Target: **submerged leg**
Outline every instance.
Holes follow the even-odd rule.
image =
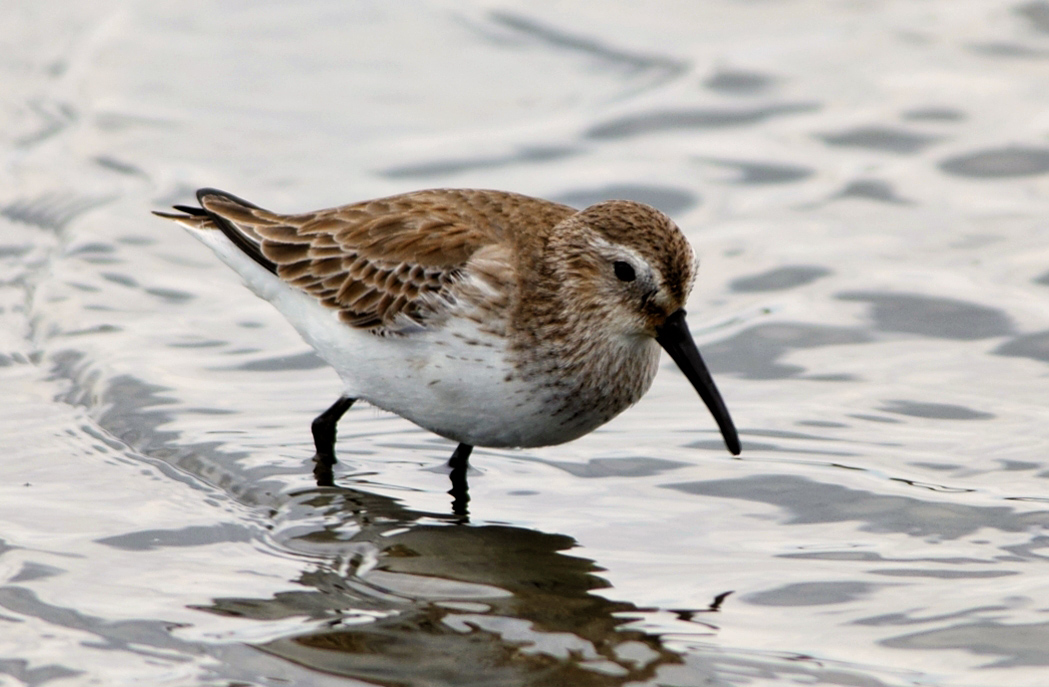
[[[332,406],[314,419],[311,428],[316,450],[314,474],[317,479],[318,486],[333,486],[332,467],[336,462],[335,451],[336,428],[339,420],[357,399],[342,396]]]
[[[453,486],[448,493],[453,496],[452,510],[455,515],[464,517],[468,516],[467,504],[469,503],[468,484],[467,479],[468,459],[473,449],[472,445],[460,443],[455,450],[447,463],[451,468],[450,479]]]

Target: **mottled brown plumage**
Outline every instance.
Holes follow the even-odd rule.
[[[466,446],[536,446],[564,442],[587,433],[639,400],[653,381],[662,344],[685,371],[717,419],[731,451],[740,451],[734,428],[684,324],[683,307],[695,279],[696,259],[685,237],[666,215],[648,206],[630,201],[607,201],[579,211],[557,203],[501,191],[439,189],[410,193],[302,214],[276,214],[213,188],[198,191],[199,208],[175,206],[185,214],[161,214],[188,227],[244,276],[254,290],[275,303],[304,336],[343,376],[347,397],[328,412],[336,419],[359,396]]]
[[[198,218],[200,229],[216,224],[213,215],[227,221],[259,247],[261,255],[275,265],[278,276],[310,294],[327,307],[337,310],[342,321],[354,327],[366,329],[391,329],[399,315],[422,324],[433,311],[434,303],[448,296],[449,289],[473,255],[484,247],[513,244],[517,227],[551,227],[575,211],[570,207],[513,193],[470,190],[429,190],[352,204],[309,213],[282,215],[247,204],[226,194],[202,192],[199,199],[207,214]]]

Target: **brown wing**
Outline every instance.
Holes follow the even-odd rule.
[[[484,247],[515,243],[514,234],[533,226],[552,226],[574,212],[573,208],[530,197],[498,191],[456,190],[422,191],[303,214],[280,216],[219,191],[204,189],[197,193],[203,209],[228,236],[233,228],[241,237],[233,240],[250,255],[253,248],[259,253],[254,258],[281,277],[339,312],[340,319],[355,328],[386,329],[402,316],[421,325],[452,301],[452,288],[475,253]]]

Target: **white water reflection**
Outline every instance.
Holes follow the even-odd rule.
[[[0,679],[17,684],[402,684],[642,684],[1043,685],[1046,664],[1047,428],[1049,157],[1042,90],[1049,49],[1049,3],[960,1],[921,3],[663,3],[659,12],[620,3],[191,3],[49,0],[12,7],[0,32],[0,151],[0,609]],[[611,195],[645,201],[670,212],[694,242],[703,264],[689,310],[696,337],[741,430],[745,453],[733,461],[688,383],[668,361],[647,398],[601,431],[569,445],[532,451],[476,451],[470,475],[469,519],[453,512],[444,461],[453,447],[395,417],[355,407],[340,424],[336,489],[312,485],[309,421],[338,395],[338,382],[268,305],[254,298],[204,247],[147,214],[214,185],[290,212],[435,185],[508,188],[582,206]]]

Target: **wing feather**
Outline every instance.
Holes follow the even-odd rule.
[[[411,326],[424,326],[440,316],[460,297],[494,298],[493,292],[503,292],[512,282],[511,245],[534,225],[551,227],[576,211],[563,205],[508,192],[441,189],[411,193],[303,214],[281,215],[258,207],[229,194],[212,189],[198,191],[201,208],[181,208],[199,229],[222,229],[243,250],[280,277],[338,312],[340,319],[351,326],[387,334]],[[477,277],[493,284],[500,281],[500,289],[455,289],[471,268]],[[483,257],[477,265],[470,263],[479,252]]]

